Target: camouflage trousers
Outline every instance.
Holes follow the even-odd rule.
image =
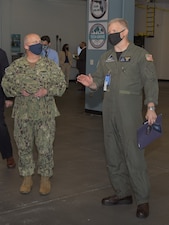
[[[19,158],[18,163],[19,174],[22,176],[29,176],[34,174],[35,166],[36,168],[35,157],[36,153],[32,150],[37,150],[37,167],[38,173],[42,176],[46,176],[51,177],[53,174],[54,161],[53,156],[53,144],[55,136],[55,118],[49,118],[41,120],[26,120],[15,118],[14,123],[14,136],[18,151]]]

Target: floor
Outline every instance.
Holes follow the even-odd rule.
[[[19,176],[17,168],[11,169],[6,169],[6,162],[0,159],[0,188],[1,192],[0,205],[0,225],[98,225],[169,225],[169,137],[169,109],[168,105],[169,91],[169,82],[159,81],[160,91],[158,113],[163,113],[163,136],[150,145],[146,150],[145,155],[148,166],[151,184],[150,215],[147,219],[139,219],[135,217],[136,206],[135,201],[132,205],[124,206],[105,207],[101,205],[101,199],[113,194],[112,188],[109,182],[105,161],[103,139],[102,119],[101,115],[86,113],[84,109],[84,102],[85,100],[84,91],[79,91],[79,84],[72,82],[63,97],[55,99],[62,115],[57,118],[57,122],[56,137],[54,145],[54,156],[55,162],[54,175],[52,179],[52,190],[49,196],[40,196],[39,191],[39,184],[40,178],[35,174],[33,178],[34,184],[31,193],[27,195],[21,195],[18,190],[23,179]],[[17,150],[13,138],[13,121],[11,118],[11,109],[6,109],[6,119],[11,135],[14,151],[15,160],[17,160]],[[35,159],[37,154],[35,150]]]

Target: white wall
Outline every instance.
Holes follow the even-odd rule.
[[[71,52],[73,53],[76,51],[77,45],[86,38],[86,2],[82,1],[77,2],[69,1],[65,2],[60,0],[58,4],[54,1],[42,0],[0,0],[0,47],[7,51],[8,56],[10,62],[11,59],[11,34],[21,34],[22,44],[23,47],[23,37],[28,33],[34,32],[39,34],[40,36],[45,35],[49,35],[52,43],[51,47],[56,49],[56,34],[62,39],[62,45],[65,43],[69,43]],[[21,52],[24,51],[22,46]]]
[[[168,67],[169,61],[168,63],[169,56],[168,58],[169,46],[169,27],[168,23],[169,19],[169,3],[165,4],[164,3],[158,4],[156,2],[155,17],[155,34],[153,38],[145,38],[145,47],[153,56],[157,71],[158,77],[160,79],[165,80],[169,80],[169,72]],[[140,8],[136,7],[135,12],[135,36],[139,33],[145,33],[146,27],[145,23],[146,24],[145,20],[146,16],[146,11],[145,9],[140,7]]]

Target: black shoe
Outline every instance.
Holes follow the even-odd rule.
[[[118,205],[127,204],[132,204],[133,200],[132,201],[132,196],[128,196],[123,198],[118,198],[115,194],[114,196],[110,196],[106,198],[102,199],[102,204],[106,206]]]
[[[11,158],[7,158],[7,167],[10,168],[15,168],[16,164],[15,161],[13,157],[9,157]]]
[[[149,216],[149,204],[147,203],[143,203],[145,204],[141,204],[137,206],[136,216],[139,218],[145,218]]]

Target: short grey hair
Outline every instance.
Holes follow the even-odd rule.
[[[112,23],[113,23],[117,22],[121,24],[123,26],[125,26],[123,27],[128,29],[128,24],[127,20],[126,20],[123,18],[115,18],[111,20],[110,20],[108,24],[108,29],[109,27]]]

